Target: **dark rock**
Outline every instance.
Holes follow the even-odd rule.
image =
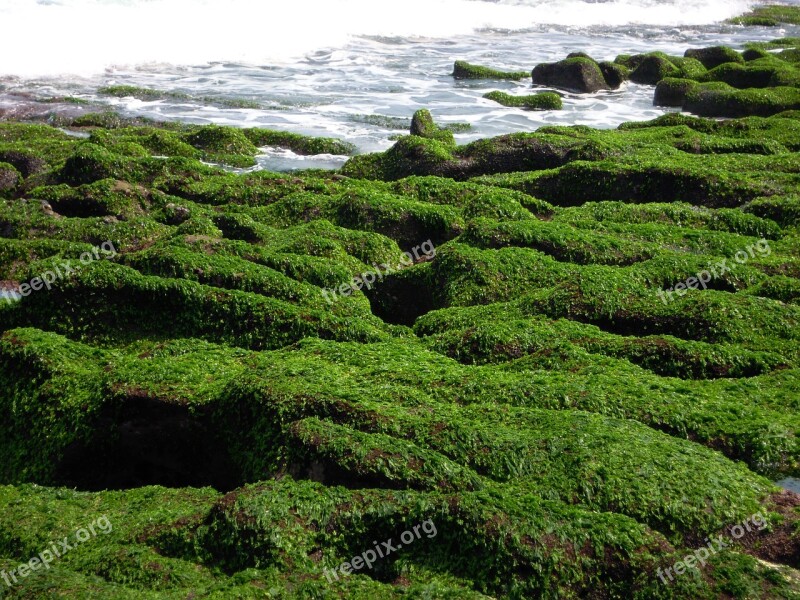
[[[584,52],[573,52],[567,55],[567,59],[574,58],[585,58],[594,61],[594,60],[591,56]]]
[[[555,63],[545,63],[537,65],[532,72],[533,83],[580,93],[588,93],[610,89],[598,64],[588,58],[571,58]]]
[[[606,82],[611,89],[618,89],[622,84],[624,82],[628,80],[630,76],[630,71],[623,66],[608,61],[597,63]]]
[[[747,62],[764,58],[768,58],[772,55],[764,50],[756,49],[748,49],[743,52],[742,55],[743,60]]]
[[[712,47],[699,49],[688,49],[685,53],[685,57],[698,59],[707,69],[712,69],[722,64],[731,62],[740,63],[744,62],[743,56],[731,48],[724,46],[716,46]]]
[[[682,107],[685,101],[687,93],[695,87],[698,83],[691,80],[676,78],[665,78],[659,82],[656,86],[653,102],[655,106]]]
[[[630,79],[636,83],[654,85],[666,77],[675,77],[680,75],[679,71],[668,59],[663,56],[655,54],[645,55],[631,74]]]

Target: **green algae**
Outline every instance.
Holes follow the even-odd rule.
[[[506,79],[518,81],[529,77],[529,73],[525,71],[510,72],[497,70],[489,67],[471,64],[465,61],[455,61],[452,76],[457,79]]]
[[[796,7],[781,5],[766,5],[757,7],[747,14],[742,16],[733,18],[728,21],[733,24],[748,26],[765,26],[772,27],[777,26],[782,23],[795,24],[800,24],[800,12]]]
[[[561,98],[558,94],[550,92],[544,92],[532,95],[517,96],[498,91],[486,93],[483,97],[509,107],[518,107],[535,110],[560,110],[563,105]]]
[[[45,126],[0,124],[0,158],[16,172],[14,190],[0,202],[0,279],[26,282],[108,240],[119,252],[12,303],[0,301],[0,381],[4,386],[0,476],[0,567],[7,571],[104,513],[114,524],[113,533],[88,542],[13,588],[11,597],[34,598],[57,591],[64,597],[393,597],[628,597],[639,598],[792,597],[798,586],[756,557],[785,568],[797,567],[796,502],[778,494],[768,478],[800,474],[798,354],[798,118],[784,114],[720,121],[675,114],[605,132],[583,127],[553,127],[456,146],[421,112],[416,131],[385,153],[353,157],[341,173],[229,173],[199,162],[198,158],[253,157],[263,142],[296,143],[262,130],[158,125],[102,117],[86,142]],[[714,557],[701,571],[664,585],[655,574],[758,510],[769,515],[771,526]],[[324,572],[428,519],[438,530],[369,569],[331,580]],[[701,288],[662,302],[658,293],[761,242],[770,246]],[[668,57],[687,82],[722,86],[743,71],[726,65],[686,77],[698,65]],[[323,293],[379,269],[381,278],[330,303]],[[410,249],[430,240],[436,253],[390,272]],[[772,75],[774,65],[755,64],[746,77]]]

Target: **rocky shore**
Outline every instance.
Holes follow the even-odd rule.
[[[264,130],[154,122],[107,113],[60,116],[55,123],[0,121],[0,342],[0,598],[800,598],[800,496],[772,483],[800,473],[800,40],[783,38],[744,49],[694,48],[681,57],[650,53],[601,62],[581,54],[522,73],[456,62],[454,78],[532,79],[533,95],[491,97],[510,109],[558,110],[561,92],[586,93],[636,82],[652,85],[655,102],[682,110],[651,121],[627,123],[614,130],[556,126],[459,145],[426,109],[415,113],[410,131],[385,152],[359,155],[347,142]],[[276,173],[248,170],[266,145],[305,154],[353,154],[341,170]],[[792,11],[759,9],[741,20],[762,25],[796,18]],[[80,539],[88,524],[108,522],[107,528]]]

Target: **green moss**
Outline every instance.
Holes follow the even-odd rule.
[[[0,162],[0,197],[9,197],[13,195],[15,191],[22,181],[22,176],[11,164]]]
[[[687,93],[684,110],[703,116],[730,117],[740,117],[753,115],[762,116],[770,116],[781,112],[800,108],[800,90],[795,88],[779,87],[762,90],[758,89],[734,90],[715,89],[699,86]]]
[[[532,95],[520,96],[515,96],[499,91],[493,91],[483,95],[483,97],[496,102],[504,106],[515,107],[537,110],[560,110],[563,106],[561,98],[558,94],[550,92],[544,92]]]
[[[420,109],[414,113],[411,123],[410,131],[411,135],[431,139],[435,139],[449,146],[455,146],[454,136],[452,131],[438,127],[434,121],[430,112],[426,109]]]
[[[729,47],[725,46],[716,46],[698,49],[690,49],[685,52],[685,57],[699,60],[706,69],[713,69],[723,64],[732,63],[742,63],[744,59],[741,54]]]
[[[749,13],[740,17],[733,18],[728,21],[729,23],[748,26],[776,26],[781,23],[796,24],[800,24],[800,12],[796,7],[781,5],[766,5],[764,6],[758,6]]]
[[[148,207],[148,195],[142,188],[133,186],[124,182],[111,179],[103,179],[90,184],[84,185],[73,188],[65,185],[37,188],[31,192],[31,197],[48,202],[54,211],[61,215],[71,217],[84,217],[113,216],[123,219],[131,217],[137,214],[143,214]]]
[[[298,154],[303,155],[329,154],[340,155],[351,155],[355,153],[356,149],[354,145],[348,142],[331,138],[323,138],[306,136],[289,132],[282,132],[258,128],[244,129],[245,136],[257,147],[270,146],[289,149]]]
[[[611,130],[557,126],[458,145],[436,139],[439,129],[425,110],[417,115],[415,132],[384,153],[354,157],[340,173],[231,173],[198,162],[228,156],[249,159],[270,132],[93,118],[88,142],[44,126],[0,123],[0,159],[16,172],[13,198],[0,199],[0,277],[7,289],[69,264],[76,272],[0,305],[0,406],[0,507],[0,568],[7,572],[104,513],[115,526],[18,583],[10,593],[23,597],[187,598],[336,597],[357,598],[648,598],[791,597],[799,590],[788,579],[797,554],[797,515],[769,481],[800,473],[800,345],[800,244],[797,181],[800,120],[793,112],[720,121],[675,113]],[[770,517],[771,528],[749,534],[698,572],[662,585],[657,573],[758,511]],[[352,576],[329,580],[323,572],[429,519],[438,530]],[[663,300],[660,295],[725,260],[732,267],[701,288]],[[661,55],[688,81],[705,78],[695,59]],[[790,75],[794,67],[783,58],[750,59],[746,67]],[[329,303],[325,296],[369,272],[375,281]],[[436,251],[390,273],[408,251],[430,240]],[[81,265],[83,254],[107,240],[119,254]],[[697,82],[695,90],[739,92],[722,81]],[[732,81],[744,71],[727,63],[710,76]],[[754,560],[767,547],[780,573]],[[783,40],[763,47],[791,49],[796,42]],[[636,70],[646,58],[620,58]]]
[[[471,64],[465,61],[455,61],[454,68],[452,76],[457,79],[506,79],[518,81],[529,77],[529,73],[524,71],[510,72],[498,70],[483,66]]]

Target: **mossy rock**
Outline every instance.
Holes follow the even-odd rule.
[[[630,79],[630,71],[624,66],[608,61],[600,61],[598,65],[606,82],[611,89],[618,89],[626,81]]]
[[[766,5],[757,7],[747,14],[742,16],[729,19],[728,23],[747,26],[762,26],[773,27],[782,23],[793,24],[800,24],[800,11],[797,7],[782,5]]]
[[[258,149],[248,138],[243,131],[233,128],[210,125],[198,128],[184,137],[185,141],[192,146],[204,152],[206,160],[228,164],[238,167],[248,167],[256,164],[252,157],[258,153]]]
[[[670,77],[680,77],[680,70],[666,57],[656,53],[645,55],[631,72],[630,77],[631,81],[642,84],[654,85],[663,79]]]
[[[471,64],[465,61],[458,61],[454,62],[454,68],[452,76],[457,79],[493,79],[518,81],[526,78],[530,75],[525,71],[511,72],[503,71],[483,66]]]
[[[800,474],[800,249],[797,153],[800,149],[800,109],[720,121],[675,113],[609,130],[554,125],[457,146],[437,140],[435,124],[421,112],[414,132],[386,152],[354,157],[341,172],[236,173],[204,165],[196,157],[231,156],[226,146],[195,148],[186,142],[198,126],[138,123],[124,118],[87,129],[89,142],[47,126],[0,122],[0,158],[26,177],[0,205],[0,279],[7,290],[28,281],[29,289],[0,303],[0,457],[0,568],[6,573],[103,514],[114,527],[15,584],[11,595],[128,598],[238,597],[453,598],[589,597],[709,599],[720,596],[784,598],[796,596],[798,497],[771,482]],[[664,584],[657,574],[758,512],[770,523],[716,554],[700,571]],[[374,546],[364,541],[395,539],[425,522],[438,531],[349,576],[329,570]],[[723,81],[703,82],[700,61],[663,55],[696,90],[740,93]],[[747,63],[789,77],[794,65],[768,56]],[[233,130],[221,136],[260,146],[264,130]],[[117,254],[84,262],[105,241],[113,242]],[[793,49],[798,40],[780,40],[758,48]],[[688,283],[709,268],[715,275],[702,287]],[[58,268],[63,275],[47,286],[36,280]]]
[[[687,94],[697,86],[697,82],[688,79],[672,78],[668,78],[661,79],[656,86],[653,103],[655,106],[682,107],[685,101]]]
[[[532,72],[532,79],[534,84],[542,85],[579,93],[590,93],[610,89],[601,69],[597,63],[590,58],[577,57],[566,59],[556,63],[545,63],[537,65]]]
[[[747,89],[743,90],[729,89],[713,89],[701,85],[688,92],[684,106],[684,110],[702,116],[725,117],[740,117],[753,115],[767,117],[784,111],[800,109],[800,91],[796,88],[783,87],[764,89]]]
[[[352,144],[339,139],[306,136],[289,132],[283,132],[257,128],[244,129],[245,136],[257,147],[270,146],[289,149],[300,155],[317,155],[321,154],[344,155],[355,155],[356,147]]]
[[[508,107],[518,107],[533,110],[559,110],[564,106],[561,98],[558,94],[550,92],[544,92],[532,95],[517,96],[511,95],[501,91],[493,91],[483,95],[483,97]]]
[[[420,109],[414,113],[411,123],[410,135],[436,140],[450,146],[455,146],[455,141],[452,131],[438,127],[434,121],[433,117],[428,109]]]
[[[710,70],[726,63],[743,63],[744,59],[741,54],[729,47],[725,46],[716,46],[704,48],[686,50],[684,57],[698,59],[705,68]]]
[[[13,194],[22,181],[22,175],[11,164],[0,162],[0,195],[7,197]]]

